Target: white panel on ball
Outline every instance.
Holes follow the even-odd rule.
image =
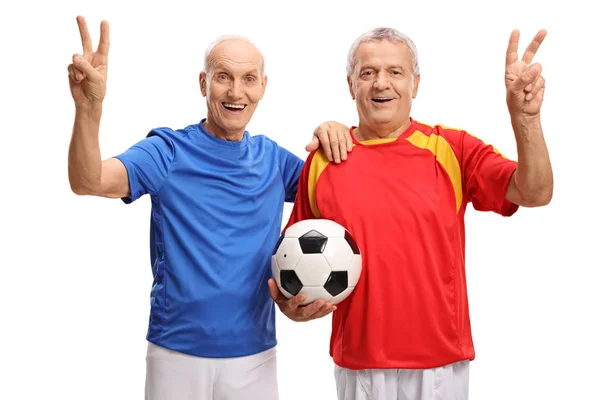
[[[276,254],[277,264],[280,270],[293,270],[300,259],[303,255],[303,253],[298,240],[295,238],[284,238],[280,245],[278,250]]]
[[[315,220],[310,219],[308,220],[303,220],[296,223],[290,226],[285,232],[285,238],[297,238],[303,235],[309,231],[313,229]]]
[[[337,295],[333,297],[330,301],[331,304],[337,304],[344,300],[351,294],[354,289],[355,288],[350,286]]]
[[[317,231],[323,235],[329,238],[344,238],[345,234],[345,228],[339,224],[331,220],[321,219],[314,220],[314,225],[313,229]]]
[[[271,269],[273,277],[273,278],[276,282],[282,294],[289,299],[289,298],[293,297],[293,295],[286,291],[280,284],[281,275],[280,270],[277,264],[276,257],[277,256],[272,256],[271,259]]]
[[[348,269],[353,259],[354,254],[350,246],[343,236],[341,237],[328,237],[327,243],[323,254],[333,271],[343,271]]]
[[[321,286],[305,286],[301,289],[300,293],[304,294],[307,296],[305,300],[302,304],[305,305],[309,304],[319,299],[326,301],[331,300],[332,296]]]
[[[304,254],[294,269],[301,282],[306,286],[323,286],[327,280],[331,272],[331,269],[323,254]]]
[[[361,255],[355,254],[354,253],[351,264],[348,270],[348,287],[352,287],[356,286],[361,275],[362,269],[362,260]]]

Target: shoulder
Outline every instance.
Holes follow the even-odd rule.
[[[192,134],[198,132],[198,127],[197,123],[192,125],[189,125],[183,128],[175,129],[166,126],[153,128],[148,134],[147,137],[152,137],[156,136],[169,141],[179,140],[187,138]]]
[[[416,122],[416,130],[427,136],[435,135],[440,136],[448,140],[454,140],[459,139],[466,133],[464,129],[453,127],[438,123],[434,124],[428,124],[420,122]]]

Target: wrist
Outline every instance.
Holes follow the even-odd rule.
[[[79,116],[91,118],[100,118],[103,109],[101,100],[98,102],[90,102],[78,104],[76,102],[75,107],[76,115]]]
[[[511,124],[513,128],[514,133],[518,135],[518,134],[527,135],[533,133],[542,131],[541,124],[541,119],[539,113],[534,115],[522,115],[516,116],[511,118]]]

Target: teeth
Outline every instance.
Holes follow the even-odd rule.
[[[224,106],[230,108],[242,109],[245,108],[245,105],[238,104],[234,104],[224,103]]]

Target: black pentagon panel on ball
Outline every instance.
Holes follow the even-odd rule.
[[[360,254],[360,252],[359,248],[351,234],[347,231],[345,231],[345,239],[351,248],[354,254]]]
[[[299,243],[304,254],[319,254],[324,252],[327,241],[327,237],[315,230],[311,230],[299,238]]]
[[[327,292],[333,296],[337,295],[344,291],[348,286],[348,271],[333,271],[328,278],[326,283],[325,283],[324,287]]]
[[[299,293],[303,286],[302,282],[299,279],[297,275],[294,270],[282,270],[280,273],[280,277],[281,287],[289,293],[294,296]]]
[[[285,234],[281,234],[275,246],[273,251],[273,255],[275,255],[284,238],[285,238]]]

